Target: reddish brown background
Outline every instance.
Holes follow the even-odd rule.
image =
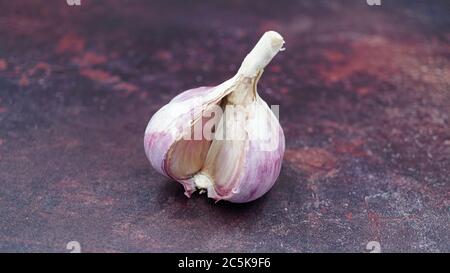
[[[365,252],[368,241],[379,241],[382,251],[450,252],[450,214],[450,9],[448,1],[382,1],[382,6],[369,6],[363,1],[82,1],[81,7],[69,7],[65,1],[2,1],[0,5],[0,251],[34,252],[39,251],[66,252],[67,241],[78,240],[84,252],[106,251],[111,252],[141,251],[156,252],[194,251]],[[232,76],[241,60],[263,32],[270,29],[278,30],[285,37],[287,49],[275,58],[261,79],[259,89],[268,104],[280,104],[281,122],[286,134],[287,146],[282,172],[276,185],[266,196],[250,204],[237,205],[221,202],[216,204],[202,196],[184,197],[182,187],[156,173],[149,165],[143,151],[143,132],[151,115],[180,91],[196,86],[217,84]]]

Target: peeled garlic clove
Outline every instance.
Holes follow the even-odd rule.
[[[145,131],[144,146],[146,154],[152,166],[159,172],[181,183],[185,189],[185,193],[188,197],[198,189],[202,192],[206,191],[210,198],[240,203],[252,201],[266,193],[274,184],[280,172],[285,146],[283,131],[275,115],[257,93],[256,86],[264,68],[282,48],[284,41],[280,34],[270,30],[264,34],[254,48],[245,58],[240,68],[234,77],[215,87],[201,87],[185,91],[174,98],[153,115]]]

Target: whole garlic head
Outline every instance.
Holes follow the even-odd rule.
[[[269,31],[264,34],[254,48],[245,58],[240,68],[234,77],[214,87],[200,87],[185,91],[173,98],[170,102],[155,113],[149,122],[145,132],[144,143],[145,152],[152,166],[160,173],[181,183],[184,187],[186,196],[190,197],[197,189],[202,193],[206,191],[208,196],[216,200],[226,200],[237,203],[249,202],[262,196],[272,187],[279,175],[285,147],[285,141],[283,131],[275,115],[257,93],[256,85],[265,67],[279,51],[283,50],[284,41],[281,35],[274,31]]]

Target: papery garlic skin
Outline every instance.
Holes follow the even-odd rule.
[[[177,96],[155,113],[149,122],[145,132],[144,143],[145,152],[152,166],[159,172],[181,183],[185,189],[185,193],[188,197],[198,189],[206,191],[209,197],[217,200],[226,200],[237,203],[249,202],[262,196],[272,187],[279,175],[285,147],[285,141],[283,131],[276,117],[267,105],[259,96],[256,91],[256,85],[264,68],[282,48],[284,41],[280,34],[270,31],[265,33],[255,47],[245,58],[238,72],[234,77],[215,87],[201,87],[185,91]],[[185,140],[187,129],[197,125],[205,117],[201,116],[206,110],[219,105],[225,109],[220,119],[225,129],[221,129],[220,124],[216,129],[216,134],[212,140],[205,139],[199,140]],[[252,111],[245,113],[246,119],[242,121],[225,118],[228,113],[226,105],[232,105],[249,107]],[[217,137],[222,130],[227,133],[246,127],[246,138],[239,140],[222,140]],[[273,147],[267,147],[266,139],[272,140]],[[232,122],[244,122],[237,126]]]
[[[248,119],[248,127],[265,128],[268,130],[253,131],[249,130],[250,134],[245,142],[245,148],[241,159],[242,165],[239,165],[239,170],[236,177],[233,179],[233,183],[226,184],[225,186],[216,185],[208,188],[208,197],[218,200],[224,199],[236,203],[250,202],[264,195],[274,184],[280,173],[283,156],[285,148],[285,140],[283,131],[280,126],[277,119],[265,102],[259,98],[255,104],[264,109],[259,116]],[[276,147],[272,147],[260,139],[268,139],[266,138],[275,139],[276,143]],[[194,176],[195,183],[198,176]],[[203,169],[200,174],[204,173]]]

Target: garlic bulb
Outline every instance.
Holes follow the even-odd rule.
[[[236,75],[230,79],[215,87],[201,87],[188,90],[178,95],[153,115],[145,131],[144,146],[147,157],[154,168],[162,174],[177,181],[182,184],[188,197],[198,189],[201,193],[206,191],[208,196],[216,200],[226,200],[237,203],[249,202],[262,196],[273,186],[280,172],[285,146],[284,134],[276,116],[257,93],[256,86],[264,68],[279,51],[283,50],[284,41],[281,35],[272,30],[264,34],[254,48],[245,58]]]

